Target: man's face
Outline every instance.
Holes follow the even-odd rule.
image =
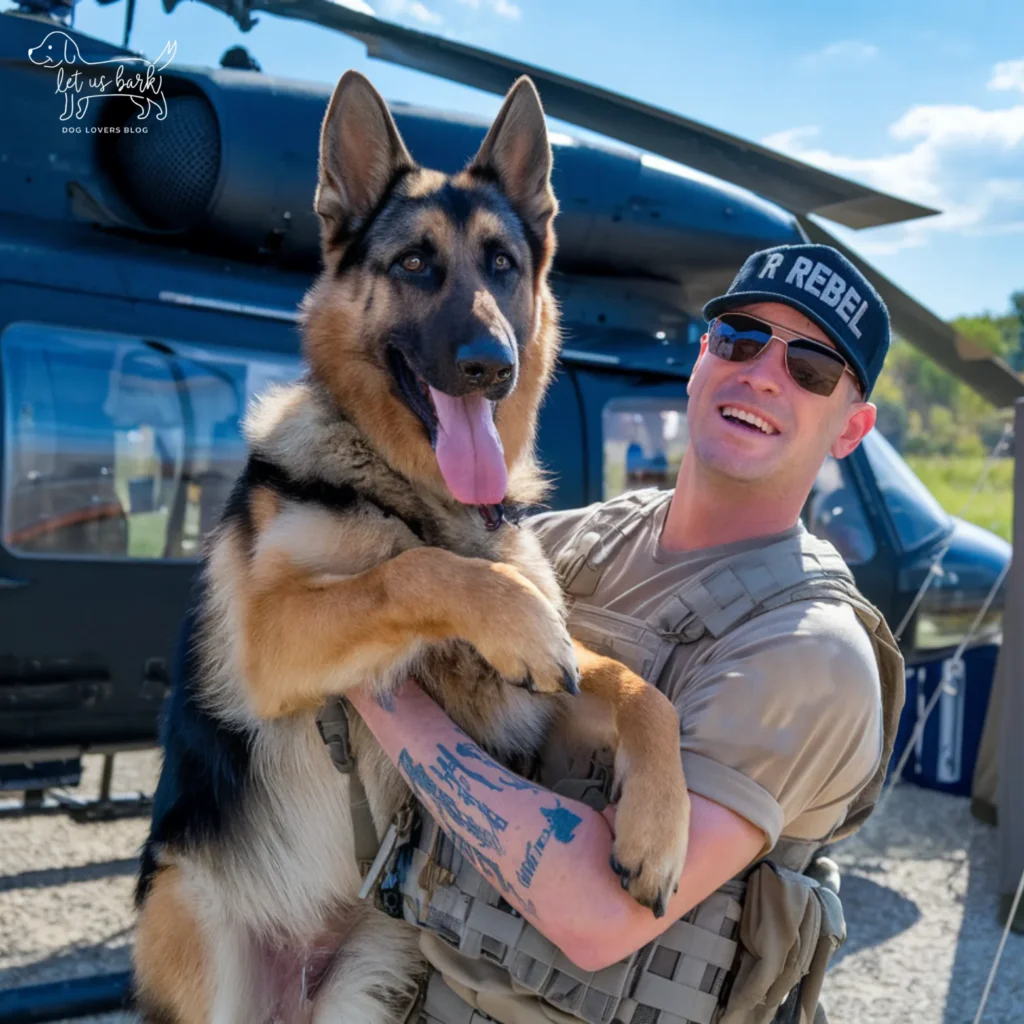
[[[839,459],[850,453],[875,423],[875,406],[862,401],[854,379],[846,373],[830,397],[823,397],[804,390],[788,375],[785,345],[775,338],[757,358],[747,363],[730,363],[708,352],[706,335],[688,387],[689,400],[687,415],[692,453],[704,469],[735,482],[763,482],[771,489],[796,489],[806,494],[829,451]],[[733,310],[757,316],[797,334],[835,347],[821,328],[787,304],[755,303]],[[768,424],[768,432],[729,416],[729,410],[759,417]]]

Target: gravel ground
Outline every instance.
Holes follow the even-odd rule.
[[[998,940],[995,831],[972,818],[968,801],[903,784],[860,834],[832,851],[842,870],[842,895],[850,934],[827,977],[826,994],[831,1024],[972,1024]],[[136,857],[147,827],[143,819],[80,826],[62,816],[0,822],[0,989],[128,968],[131,936],[131,894]],[[1024,1023],[1024,936],[1010,935],[984,1019],[985,1024]],[[152,791],[158,764],[156,751],[118,755],[114,781],[115,791]],[[97,791],[100,758],[86,758],[81,795]],[[89,1018],[94,1024],[113,1024],[133,1020],[126,1014]]]

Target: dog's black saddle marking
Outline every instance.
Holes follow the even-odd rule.
[[[196,647],[198,622],[196,600],[180,629],[172,670],[172,686],[162,727],[164,761],[154,800],[150,833],[144,846],[135,897],[137,906],[145,899],[158,868],[157,851],[163,844],[178,850],[193,848],[222,837],[231,825],[231,816],[241,808],[247,789],[252,785],[251,762],[252,735],[215,718],[202,705],[199,699],[199,673],[203,670]]]

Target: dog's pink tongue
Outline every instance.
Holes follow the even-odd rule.
[[[503,502],[507,484],[507,474],[501,441],[493,421],[493,403],[479,394],[456,398],[430,387],[430,393],[439,422],[436,446],[436,456],[443,476],[453,496],[464,504],[497,504]]]

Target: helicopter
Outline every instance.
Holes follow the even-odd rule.
[[[0,16],[0,93],[10,98],[0,110],[0,787],[27,793],[16,813],[70,809],[45,794],[78,779],[82,755],[154,746],[176,639],[203,546],[245,458],[240,423],[254,394],[301,371],[296,308],[320,267],[318,224],[313,210],[318,132],[331,89],[263,74],[250,59],[223,60],[221,68],[180,68],[167,50],[154,60],[72,29],[63,0],[28,0]],[[579,507],[637,486],[671,486],[686,443],[686,385],[703,335],[702,303],[725,289],[745,257],[758,248],[810,240],[834,245],[863,270],[888,303],[895,330],[997,406],[1024,395],[1024,381],[1000,360],[973,346],[835,238],[821,219],[859,230],[935,213],[664,110],[486,51],[399,26],[328,0],[203,0],[249,30],[255,11],[310,21],[361,40],[370,55],[502,95],[521,73],[533,77],[549,115],[617,141],[617,145],[553,131],[558,247],[553,279],[564,322],[564,346],[539,422],[539,452],[555,483],[551,508]],[[943,550],[942,573],[913,613],[903,645],[908,661],[934,663],[954,650],[1010,556],[1009,546],[993,535],[946,514],[882,435],[874,430],[851,457],[825,464],[803,513],[809,529],[837,544],[866,594],[892,622],[901,620]],[[410,151],[422,164],[453,172],[476,150],[488,126],[482,119],[395,102],[389,105]],[[96,816],[146,812],[146,801],[113,802],[106,770],[102,806],[69,808]],[[999,637],[1002,591],[982,624],[979,645]],[[127,88],[106,89],[103,70],[129,77]]]
[[[85,820],[149,813],[147,796],[115,798],[110,791],[114,754],[157,744],[160,713],[171,682],[173,654],[203,547],[246,455],[240,427],[248,402],[264,388],[302,372],[296,308],[320,268],[319,228],[313,209],[318,133],[331,88],[264,75],[240,47],[227,51],[218,68],[178,67],[170,50],[150,60],[126,46],[135,0],[127,0],[125,44],[118,46],[77,31],[68,23],[74,0],[26,0],[0,15],[0,331],[0,788],[24,794],[0,814],[68,813]],[[896,332],[999,407],[1024,395],[1024,381],[1004,363],[961,337],[834,237],[821,220],[859,229],[935,214],[689,119],[503,56],[396,25],[329,0],[203,0],[249,31],[257,12],[309,21],[360,40],[372,56],[502,95],[520,74],[531,75],[549,115],[611,141],[552,131],[559,245],[552,281],[565,325],[559,367],[540,415],[537,446],[554,483],[551,508],[579,507],[634,487],[670,487],[687,442],[686,387],[705,327],[699,311],[756,248],[810,240],[834,245],[862,270],[886,300]],[[908,741],[915,699],[934,687],[1010,557],[1009,544],[945,512],[877,429],[846,460],[825,462],[802,515],[808,528],[838,546],[864,592],[893,623],[907,620],[908,712],[897,751]],[[454,172],[476,150],[488,126],[478,118],[393,101],[389,106],[410,151],[423,164]],[[1,1019],[61,1019],[120,1006],[129,978],[119,974],[0,994]],[[960,689],[945,695],[924,744],[956,733],[934,782],[961,792],[980,729]],[[986,695],[1005,597],[1000,589],[964,658],[972,693]],[[79,782],[83,754],[105,755],[99,801],[76,801],[58,790]],[[74,74],[99,63],[126,89],[106,88],[103,71]]]

